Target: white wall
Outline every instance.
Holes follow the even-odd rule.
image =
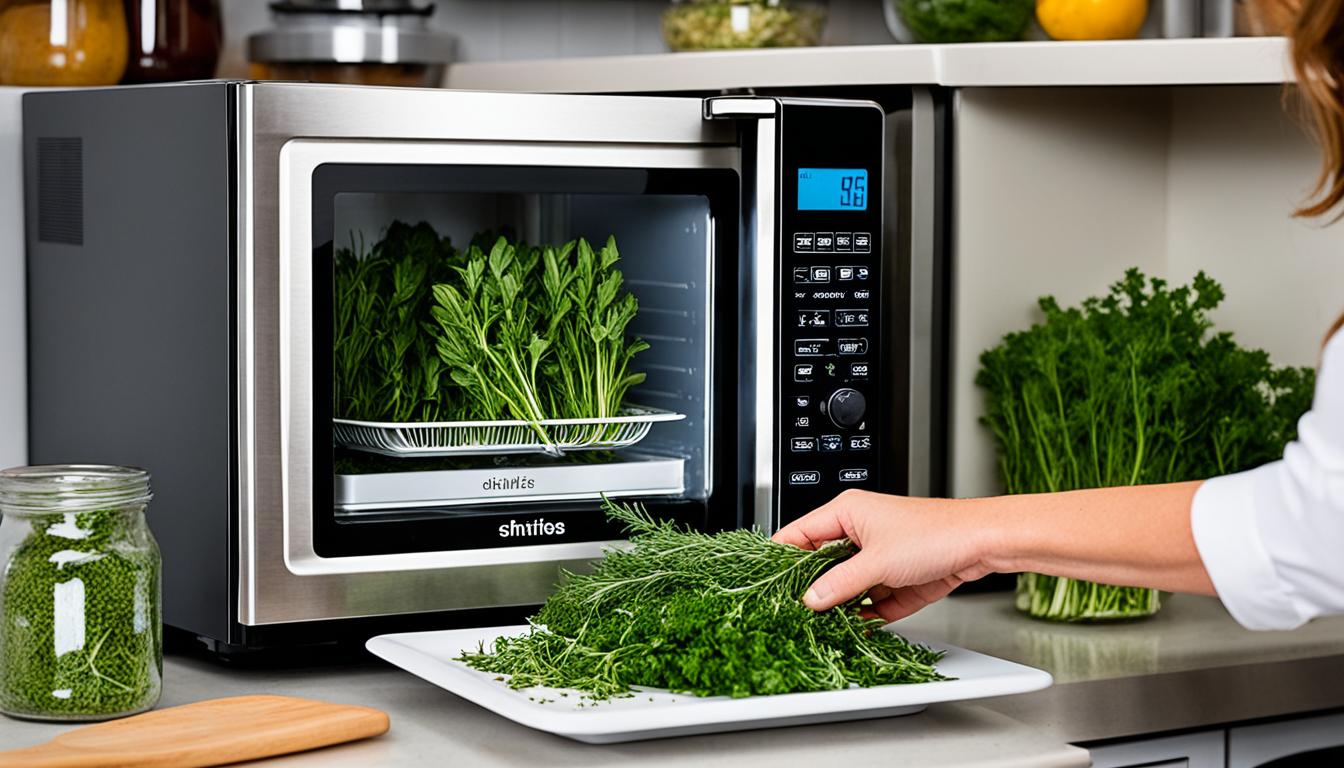
[[[22,88],[0,88],[0,468],[25,464],[27,451],[24,252],[22,197],[23,187],[20,96]]]
[[[1289,215],[1314,180],[1320,157],[1295,120],[1282,107],[1282,91],[1276,87],[1196,89],[1174,98],[1168,172],[1168,276],[1183,281],[1202,268],[1223,283],[1229,297],[1214,316],[1220,326],[1233,330],[1244,344],[1269,350],[1279,363],[1313,367],[1318,362],[1322,336],[1344,309],[1344,226],[1294,220]]]
[[[1182,283],[1202,268],[1226,287],[1227,298],[1214,317],[1220,328],[1232,330],[1242,344],[1267,349],[1278,364],[1315,365],[1325,330],[1344,308],[1344,225],[1327,228],[1288,216],[1316,172],[1317,155],[1311,142],[1283,111],[1278,86],[1163,89],[973,89],[960,92],[957,104],[954,209],[952,494],[981,496],[999,491],[993,444],[979,421],[984,396],[973,382],[980,353],[1010,332],[1038,320],[1035,298],[1051,293],[1067,304],[1102,292],[1130,266]]]
[[[987,431],[979,423],[983,396],[974,384],[979,355],[1010,330],[1024,328],[1037,319],[1036,299],[1050,293],[1069,303],[1097,293],[1132,265],[1154,275],[1163,272],[1166,237],[1165,139],[1168,128],[1166,101],[1160,92],[1125,89],[971,89],[960,92],[956,101],[952,305],[952,447],[950,487],[954,496],[983,496],[998,490],[994,450]]]

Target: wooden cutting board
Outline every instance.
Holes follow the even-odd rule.
[[[377,736],[389,730],[389,716],[376,709],[283,696],[261,695],[215,699],[169,708],[67,731],[43,745],[0,753],[0,766],[7,768],[104,768],[114,766],[142,766],[150,768],[213,766],[298,752]]]

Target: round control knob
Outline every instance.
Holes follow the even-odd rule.
[[[853,388],[841,388],[832,393],[828,398],[825,404],[825,411],[835,425],[841,428],[851,428],[863,421],[866,410],[866,400],[863,394]]]

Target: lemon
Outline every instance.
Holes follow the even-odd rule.
[[[1036,8],[1037,19],[1044,30],[1051,38],[1062,40],[1094,40],[1135,38],[1138,34],[1148,14],[1148,0],[1038,0]]]

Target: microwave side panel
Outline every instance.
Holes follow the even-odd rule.
[[[153,494],[147,517],[163,556],[163,613],[165,623],[205,637],[225,638],[231,627],[230,549],[234,496],[233,285],[231,125],[232,85],[201,84],[26,94],[24,101],[24,145],[28,304],[30,456],[32,463],[101,463],[143,467],[151,473]]]

